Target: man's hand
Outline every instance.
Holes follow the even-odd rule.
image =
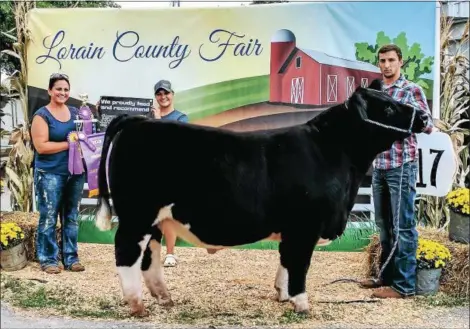
[[[151,110],[155,119],[161,119],[161,113],[160,108],[157,107],[157,108],[153,105],[152,104]]]

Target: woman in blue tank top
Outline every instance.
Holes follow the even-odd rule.
[[[65,105],[69,97],[70,85],[68,77],[63,74],[54,74],[50,76],[48,91],[51,100],[47,105],[38,109],[33,116],[31,131],[31,135],[35,150],[35,163],[34,180],[37,205],[40,216],[37,229],[36,252],[42,270],[51,274],[60,273],[58,258],[59,249],[56,238],[56,227],[58,215],[60,216],[62,231],[62,261],[65,269],[77,272],[85,269],[79,261],[78,254],[78,221],[79,203],[82,197],[82,193],[85,180],[85,173],[78,175],[71,175],[68,170],[68,153],[69,145],[67,141],[67,135],[76,129],[74,121],[79,109]]]

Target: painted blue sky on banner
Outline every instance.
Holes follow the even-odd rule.
[[[311,46],[332,55],[355,60],[355,42],[366,42],[372,45],[376,45],[377,33],[382,31],[392,40],[397,37],[400,33],[405,32],[409,47],[418,42],[425,57],[434,56],[435,10],[435,3],[431,2],[332,2],[328,3],[322,2],[312,6],[312,14],[314,22],[309,26],[314,26],[319,35],[313,35],[307,43]],[[432,72],[421,76],[425,78],[432,78]],[[307,40],[297,40],[303,43]]]

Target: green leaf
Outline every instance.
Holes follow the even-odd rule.
[[[416,82],[416,83],[425,90],[426,90],[430,87],[429,86],[424,80],[421,79]]]
[[[15,186],[11,185],[8,187],[12,194],[14,202],[18,204],[22,203],[21,202],[21,195],[20,193]]]
[[[371,46],[366,43],[357,43],[355,44],[356,48],[356,58],[357,60],[366,62],[370,63],[374,65],[377,65],[377,57],[375,48]]]
[[[419,71],[425,73],[431,73],[432,71],[432,67],[434,63],[434,57],[430,57],[430,56],[425,58],[420,62],[419,67]]]
[[[18,39],[14,36],[8,33],[1,31],[1,35],[2,34],[16,42],[17,40]]]
[[[453,129],[455,126],[455,129],[463,129],[464,131],[464,128],[457,128],[460,127],[463,123],[468,122],[470,121],[469,119],[461,119],[457,121],[453,124]]]
[[[391,39],[387,36],[385,34],[383,31],[379,31],[381,32],[378,32],[376,40],[376,48],[377,50],[384,45],[389,44],[391,43]]]
[[[400,47],[402,51],[403,60],[405,63],[408,57],[409,49],[408,43],[405,32],[401,32],[393,41],[393,43]]]
[[[406,58],[418,63],[424,58],[424,54],[421,51],[421,47],[418,43],[414,43],[409,49],[406,55]]]
[[[18,54],[13,51],[8,49],[5,49],[0,52],[3,53],[4,53],[17,58],[21,60],[21,58]]]
[[[5,168],[6,170],[6,174],[7,176],[11,181],[13,183],[20,189],[21,189],[22,185],[21,181],[17,173],[13,171],[10,167],[6,166]]]
[[[415,72],[418,67],[418,64],[414,62],[408,62],[408,64],[406,68],[402,69],[403,73],[407,78],[407,79],[411,81],[415,81]]]

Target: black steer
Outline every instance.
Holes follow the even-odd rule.
[[[111,213],[109,200],[111,196],[119,224],[115,239],[115,257],[124,297],[134,315],[146,314],[142,300],[141,271],[147,287],[160,304],[167,305],[173,304],[165,283],[160,258],[162,231],[172,229],[183,239],[197,246],[213,250],[251,243],[274,237],[280,237],[280,263],[274,283],[280,301],[291,300],[297,312],[307,312],[309,307],[305,283],[313,251],[320,238],[332,240],[342,235],[362,180],[377,154],[391,147],[394,141],[405,138],[412,132],[421,132],[426,123],[412,108],[396,101],[380,90],[380,82],[375,80],[369,88],[358,88],[345,103],[329,108],[305,124],[279,129],[250,132],[236,132],[184,123],[168,122],[140,117],[118,117],[112,121],[106,132],[99,172],[99,208],[96,225],[103,230],[110,228]],[[106,162],[110,164],[106,176]]]

